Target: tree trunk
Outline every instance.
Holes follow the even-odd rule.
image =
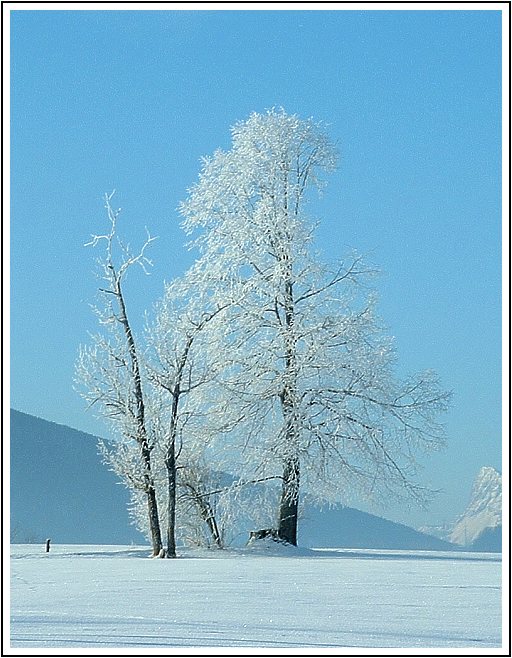
[[[174,440],[171,440],[167,453],[165,462],[168,476],[168,496],[167,519],[167,558],[176,558],[176,465],[175,444]]]
[[[153,556],[155,557],[159,555],[162,549],[162,542],[159,518],[157,500],[155,488],[151,476],[151,452],[146,441],[141,446],[142,459],[146,470],[145,475],[145,482],[148,510],[149,525],[152,544]]]
[[[215,513],[209,500],[209,495],[201,492],[201,486],[199,483],[197,489],[191,481],[184,483],[190,492],[191,496],[190,496],[197,508],[201,517],[207,526],[213,542],[218,548],[223,548],[223,543],[220,531],[216,520]]]
[[[199,497],[198,502],[203,520],[206,522],[214,543],[219,548],[223,548],[222,538],[219,531],[214,512],[209,501],[203,497]]]
[[[153,556],[159,556],[162,550],[162,544],[157,501],[156,495],[152,478],[151,461],[151,451],[146,430],[145,415],[145,408],[141,377],[135,341],[127,315],[120,279],[118,277],[115,291],[119,304],[119,315],[118,319],[122,324],[126,338],[132,367],[132,375],[137,411],[138,434],[136,438],[141,448],[142,459],[146,470],[146,480],[149,520],[153,551]]]
[[[159,521],[156,494],[153,484],[152,486],[151,484],[147,492],[148,511],[153,553],[153,557],[159,556],[162,550],[162,542]]]
[[[172,403],[169,434],[169,442],[167,448],[165,459],[168,481],[167,527],[167,558],[176,558],[176,501],[177,479],[176,446],[176,441],[178,410],[181,391],[180,383],[181,373],[184,367],[185,359],[183,359],[181,367],[178,372],[178,381],[175,385],[172,391]]]
[[[291,267],[287,256],[285,261],[289,269],[288,277],[285,282],[284,291],[285,325],[286,329],[285,340],[285,361],[284,386],[280,397],[285,427],[285,436],[287,455],[285,459],[283,473],[283,482],[279,512],[278,536],[292,545],[297,545],[297,532],[300,477],[300,463],[298,453],[298,433],[296,403],[297,396],[296,369],[296,341],[294,333],[294,321],[295,317],[293,291],[291,280]]]
[[[291,457],[286,461],[283,474],[283,482],[279,513],[279,518],[278,537],[295,546],[297,545],[297,532],[298,512],[300,473],[300,465],[298,457]]]

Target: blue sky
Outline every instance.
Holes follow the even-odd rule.
[[[155,264],[150,278],[135,272],[129,279],[129,302],[133,317],[141,316],[161,294],[163,280],[182,274],[195,257],[186,248],[177,207],[199,175],[199,158],[229,144],[229,126],[253,112],[280,105],[291,113],[320,120],[341,151],[340,169],[330,177],[323,198],[311,208],[321,221],[317,245],[330,260],[353,248],[368,255],[383,272],[377,282],[382,318],[396,340],[401,374],[432,367],[455,396],[447,418],[448,444],[444,452],[422,459],[424,482],[445,490],[428,513],[393,509],[386,515],[415,524],[448,520],[463,509],[473,477],[483,464],[501,468],[501,13],[494,11],[76,11],[12,11],[11,17],[11,407],[96,434],[105,432],[71,387],[78,346],[96,326],[89,307],[95,297],[94,252],[82,245],[106,226],[101,195],[115,188],[122,211],[122,233],[135,243],[147,225],[160,238],[151,251]]]

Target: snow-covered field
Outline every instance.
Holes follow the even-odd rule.
[[[265,543],[257,549],[215,552],[187,551],[177,560],[147,559],[148,550],[140,547],[56,545],[47,555],[42,546],[20,545],[11,546],[11,648],[56,647],[110,649],[125,647],[153,649],[172,647],[233,647],[282,648],[365,647],[480,648],[501,646],[501,559],[495,554],[338,550],[311,551],[281,547],[268,548]]]

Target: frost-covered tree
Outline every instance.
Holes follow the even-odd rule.
[[[200,282],[191,281],[191,273],[187,276],[166,286],[164,296],[155,308],[155,317],[148,327],[147,334],[152,356],[149,375],[153,383],[166,392],[167,400],[166,429],[161,433],[159,448],[166,473],[167,547],[167,557],[176,557],[176,509],[178,488],[185,489],[189,496],[182,493],[181,499],[189,498],[199,513],[199,517],[207,526],[214,544],[221,547],[222,540],[213,508],[207,492],[209,476],[205,458],[208,439],[203,427],[203,420],[207,410],[207,396],[203,395],[205,388],[213,383],[222,356],[218,351],[213,359],[207,342],[212,333],[207,331],[228,304],[229,300],[220,306],[210,304],[202,295]]]
[[[95,309],[101,330],[90,337],[90,345],[81,347],[76,366],[75,383],[81,394],[111,426],[117,439],[109,443],[103,442],[101,446],[104,458],[121,477],[130,489],[141,491],[145,501],[153,553],[156,557],[162,553],[162,543],[152,461],[152,453],[155,443],[154,421],[160,416],[153,407],[157,399],[149,396],[142,372],[141,355],[127,310],[124,289],[124,284],[128,271],[134,266],[140,266],[145,272],[147,266],[151,264],[146,255],[146,250],[154,239],[149,235],[137,254],[132,253],[129,248],[120,241],[117,234],[117,222],[120,210],[113,210],[111,203],[112,195],[105,195],[105,205],[109,222],[109,232],[103,235],[94,235],[89,245],[95,246],[100,243],[105,246],[104,256],[98,260],[102,283],[99,289],[100,305]]]
[[[276,521],[279,537],[296,545],[299,493],[303,490],[324,501],[357,484],[366,493],[403,491],[418,497],[422,489],[415,483],[415,454],[418,449],[433,449],[441,445],[443,433],[436,416],[445,409],[448,398],[433,373],[424,373],[401,383],[394,375],[394,353],[391,341],[384,336],[375,313],[375,304],[366,287],[369,271],[357,255],[344,260],[333,269],[321,264],[312,247],[314,226],[305,212],[309,191],[321,186],[320,175],[336,165],[336,153],[319,124],[276,110],[254,115],[232,128],[232,147],[204,160],[200,178],[181,207],[186,231],[199,233],[194,243],[202,252],[195,268],[203,274],[211,303],[224,304],[227,297],[239,299],[224,316],[224,368],[219,379],[215,415],[234,414],[239,420],[236,431],[229,433],[233,453],[238,449],[245,478],[281,477],[282,487]]]
[[[148,378],[154,386],[153,397],[160,399],[158,421],[160,429],[153,456],[157,474],[155,480],[160,511],[165,510],[165,519],[161,512],[161,525],[167,527],[167,557],[176,556],[176,540],[221,548],[232,535],[240,517],[247,514],[253,503],[250,492],[259,481],[245,481],[233,474],[236,470],[228,445],[221,438],[239,424],[240,420],[236,407],[219,413],[218,382],[226,362],[226,322],[224,318],[234,304],[234,298],[226,292],[220,305],[209,294],[212,284],[198,268],[192,267],[184,276],[166,285],[163,297],[156,305],[146,330],[146,369]],[[140,496],[135,496],[133,510],[138,525],[145,529],[145,520],[140,513]]]

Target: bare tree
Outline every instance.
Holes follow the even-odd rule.
[[[123,286],[128,270],[134,266],[140,266],[147,274],[147,266],[151,265],[145,252],[155,238],[149,235],[139,251],[135,255],[117,237],[117,223],[120,211],[111,207],[112,194],[105,196],[105,206],[110,227],[109,232],[103,235],[93,235],[88,245],[95,246],[101,243],[105,246],[105,254],[98,262],[103,283],[99,289],[101,306],[95,309],[101,329],[99,333],[92,335],[90,345],[81,348],[77,362],[75,382],[83,397],[98,410],[98,414],[109,422],[117,434],[117,439],[109,445],[103,442],[102,449],[105,458],[130,488],[141,490],[146,500],[153,555],[161,555],[162,544],[156,494],[152,469],[152,454],[154,442],[148,417],[147,400],[141,369],[140,354],[127,310]]]
[[[193,267],[185,276],[166,285],[163,298],[157,303],[146,329],[146,374],[152,385],[152,399],[158,419],[157,441],[153,455],[155,479],[162,526],[167,528],[167,557],[175,557],[177,539],[190,543],[222,548],[236,533],[241,518],[250,516],[255,506],[259,506],[257,516],[261,516],[264,497],[253,487],[261,482],[259,478],[246,480],[238,475],[228,441],[223,438],[241,423],[236,408],[222,409],[218,403],[219,374],[223,371],[227,360],[225,337],[226,322],[223,316],[229,313],[234,302],[228,294],[220,306],[206,294],[209,289],[200,271]],[[134,495],[132,513],[139,528],[147,532],[146,518],[141,515],[141,496]],[[253,499],[259,495],[259,504]]]
[[[148,327],[147,334],[153,357],[149,376],[154,383],[166,392],[170,403],[167,415],[167,430],[161,436],[161,450],[166,471],[167,487],[167,557],[176,557],[176,510],[178,483],[178,471],[181,471],[181,484],[199,509],[201,518],[207,523],[215,544],[220,547],[222,543],[213,510],[207,497],[198,466],[202,459],[207,441],[204,434],[199,441],[187,439],[187,431],[204,413],[205,403],[200,389],[213,382],[221,355],[217,354],[215,359],[208,358],[205,346],[205,334],[207,329],[228,304],[209,308],[189,278],[184,278],[166,286],[164,297],[156,307],[155,321]],[[186,442],[184,456],[187,461],[180,465],[179,458]],[[192,292],[189,299],[183,294]]]

